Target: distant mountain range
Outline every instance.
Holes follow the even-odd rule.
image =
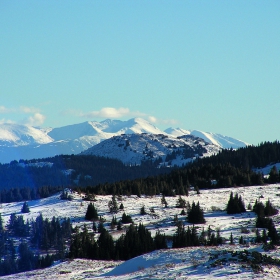
[[[200,138],[204,140],[203,147],[207,143],[216,145],[215,151],[222,148],[234,148],[245,147],[249,143],[229,137],[214,133],[208,133],[196,130],[187,130],[179,128],[169,128],[163,131],[147,121],[140,118],[134,118],[127,121],[113,120],[108,119],[101,122],[90,121],[58,128],[39,128],[22,125],[6,123],[0,125],[0,163],[8,163],[14,160],[41,158],[50,157],[61,154],[78,154],[94,146],[107,139],[117,136],[121,137],[127,134],[126,138],[134,144],[138,140],[144,141],[148,136],[144,136],[140,137],[139,134],[145,133],[155,135],[164,135],[167,142],[174,142],[174,145],[187,145],[186,140],[189,144],[191,137],[188,138],[180,137],[189,135]],[[162,136],[149,136],[152,139],[160,140]],[[97,148],[89,150],[93,153]],[[195,153],[197,149],[193,147]],[[170,145],[164,144],[163,146]],[[102,154],[102,152],[97,153]]]

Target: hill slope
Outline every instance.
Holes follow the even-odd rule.
[[[61,279],[170,279],[216,279],[279,279],[280,275],[279,266],[265,263],[261,263],[262,271],[255,271],[249,254],[256,251],[274,258],[280,258],[279,247],[271,251],[265,251],[262,244],[254,244],[250,242],[246,245],[241,245],[237,243],[242,234],[246,241],[253,240],[255,236],[256,214],[248,210],[246,213],[229,215],[224,211],[231,191],[241,194],[246,205],[254,203],[257,198],[264,203],[269,199],[273,205],[279,205],[280,199],[278,195],[279,184],[265,186],[202,190],[199,195],[192,190],[188,196],[182,197],[190,203],[199,201],[205,213],[206,224],[196,225],[199,233],[210,226],[212,230],[219,228],[225,243],[219,246],[211,246],[189,247],[179,249],[157,250],[126,261],[104,261],[75,259],[56,264],[49,268],[1,277],[1,279]],[[168,208],[161,204],[161,196],[121,196],[125,209],[125,213],[132,216],[135,223],[143,223],[154,236],[158,230],[169,236],[176,234],[176,226],[174,222],[174,215],[178,215],[179,220],[186,226],[193,226],[187,222],[185,216],[180,214],[181,209],[176,208],[178,197],[167,197]],[[7,226],[11,213],[17,213],[27,220],[35,219],[41,212],[43,217],[51,220],[53,216],[63,219],[65,217],[69,217],[74,226],[82,228],[85,223],[90,233],[92,230],[92,221],[84,221],[88,203],[83,200],[83,194],[72,193],[72,201],[59,199],[60,193],[44,199],[29,201],[31,213],[19,214],[23,203],[5,203],[1,209],[2,218]],[[115,215],[118,220],[122,218],[123,210],[116,213],[110,213],[108,207],[111,196],[101,196],[97,195],[94,204],[98,211],[106,221],[104,225],[110,232],[115,240],[124,233],[125,229],[119,231],[110,227],[110,222]],[[280,214],[273,216],[278,232]],[[140,215],[140,209],[144,205],[147,210],[148,215]],[[234,245],[228,244],[231,232],[234,237]],[[247,233],[242,233],[241,228],[249,229]],[[249,258],[244,258],[246,253]],[[153,207],[154,213],[150,212]],[[97,238],[100,233],[96,233]]]
[[[149,160],[156,161],[163,164],[173,166],[175,165],[180,166],[192,160],[193,158],[207,156],[215,154],[220,150],[220,147],[206,142],[203,139],[188,135],[175,138],[174,137],[162,134],[149,134],[143,133],[141,134],[128,134],[119,136],[115,136],[102,142],[83,152],[84,155],[89,155],[102,156],[112,158],[116,158],[127,164],[139,164],[143,161]]]

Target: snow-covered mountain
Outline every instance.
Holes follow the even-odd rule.
[[[39,129],[32,127],[23,125],[7,123],[5,123],[0,125],[0,146],[4,146],[8,147],[15,146],[22,146],[36,144],[46,144],[52,142],[53,140],[51,137]]]
[[[230,137],[215,133],[199,131],[200,130],[186,130],[179,128],[173,129],[175,128],[169,128],[165,130],[166,133],[174,136],[191,135],[202,138],[203,139],[207,142],[214,144],[222,148],[227,149],[232,148],[234,149],[247,146],[249,143]]]
[[[124,121],[107,119],[101,122],[91,121],[55,128],[39,128],[15,124],[0,124],[0,163],[8,163],[13,160],[40,158],[49,157],[61,154],[78,154],[99,143],[114,136],[119,136],[123,134],[139,134],[143,133],[154,134],[161,134],[176,139],[177,136],[190,135],[204,139],[206,142],[214,144],[222,148],[231,148],[245,147],[247,143],[236,139],[218,134],[205,132],[194,130],[187,130],[170,128],[164,131],[161,130],[142,118],[134,118]]]
[[[127,164],[139,164],[143,161],[150,160],[157,161],[166,165],[176,165],[180,166],[196,157],[209,156],[217,153],[221,149],[218,145],[211,144],[200,138],[189,135],[185,135],[176,137],[164,134],[151,134],[144,133],[140,134],[126,134],[118,136],[115,136],[102,142],[83,152],[82,154],[101,156],[112,158],[116,158]]]

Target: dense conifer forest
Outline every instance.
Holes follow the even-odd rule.
[[[198,193],[200,189],[238,186],[261,185],[265,183],[276,183],[280,181],[280,173],[275,167],[271,169],[269,179],[265,179],[262,173],[258,172],[256,168],[274,164],[280,161],[280,142],[264,142],[257,146],[250,146],[236,150],[223,150],[215,156],[198,159],[187,165],[180,168],[157,168],[155,163],[150,161],[144,162],[139,166],[126,166],[118,160],[92,156],[82,156],[78,155],[62,156],[37,160],[14,162],[10,164],[0,165],[0,202],[22,201],[46,197],[66,187],[84,190],[89,194],[113,194],[126,195],[135,194],[140,196],[142,194],[153,195],[162,193],[166,196],[181,195],[187,195],[190,187],[194,188]],[[28,165],[37,162],[51,162],[52,166],[37,167]]]
[[[152,195],[163,193],[165,196],[182,195],[187,195],[190,187],[193,187],[197,192],[201,189],[217,188],[239,186],[261,185],[265,183],[275,183],[280,182],[280,173],[275,167],[271,169],[269,178],[265,179],[263,174],[252,168],[263,167],[267,165],[272,165],[280,161],[280,143],[276,141],[272,143],[266,142],[255,147],[250,146],[236,150],[223,150],[217,155],[196,160],[186,166],[172,170],[170,173],[133,180],[127,180],[109,184],[99,184],[96,186],[90,186],[86,187],[86,191],[90,193],[101,194],[112,194],[127,195],[132,194],[139,195],[143,194]]]
[[[27,160],[29,161],[20,160],[19,162],[14,161],[9,164],[0,164],[0,189],[19,188],[25,187],[36,188],[44,186],[51,186],[55,187],[60,186],[65,186],[78,185],[80,186],[95,185],[99,183],[113,182],[125,179],[131,179],[150,176],[165,172],[169,172],[170,168],[157,168],[157,164],[150,161],[144,162],[140,165],[136,166],[127,166],[117,159],[112,159],[88,155],[84,156],[80,155],[62,155],[54,157],[41,159]],[[35,165],[41,162],[50,163],[39,167]]]
[[[70,240],[72,232],[72,227],[69,218],[62,221],[54,217],[51,221],[44,219],[42,215],[39,215],[36,220],[28,221],[24,221],[23,216],[12,213],[6,227],[4,229],[2,218],[0,213],[0,275],[6,275],[34,269],[49,267],[53,262],[55,260],[63,259],[65,256],[66,242]],[[26,207],[25,203],[23,206]]]

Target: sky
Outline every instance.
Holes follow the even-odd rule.
[[[126,120],[136,117],[141,117],[148,120],[161,129],[176,127],[213,132],[239,139],[256,145],[264,141],[273,141],[280,138],[280,1],[215,1],[139,0],[131,1],[85,1],[52,1],[0,0],[0,123],[10,122],[45,127],[57,127],[87,121],[110,119]]]

